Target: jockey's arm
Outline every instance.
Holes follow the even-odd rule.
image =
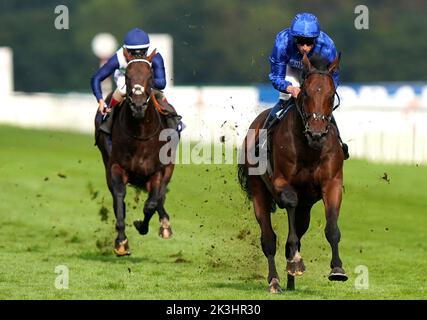
[[[269,74],[269,78],[272,83],[274,88],[279,91],[282,92],[292,94],[290,95],[295,98],[299,95],[300,88],[296,86],[293,86],[292,83],[286,80],[286,71],[287,63],[283,65],[280,63],[276,63],[272,61],[271,57],[270,56],[271,69],[271,73]]]
[[[285,44],[288,42],[287,35],[282,33],[279,33],[276,38],[276,40],[269,59],[270,63],[270,68],[269,79],[275,89],[281,92],[288,93],[292,94],[291,89],[292,83],[286,80],[286,71],[287,65],[290,59],[287,53],[287,48]],[[288,91],[289,88],[291,91]]]
[[[154,57],[152,61],[152,66],[154,79],[153,84],[154,88],[158,90],[163,90],[166,86],[166,80],[164,62],[162,57],[158,52]]]
[[[91,85],[92,91],[98,102],[101,100],[103,100],[103,96],[101,88],[101,82],[112,74],[115,70],[119,68],[119,62],[117,58],[116,54],[110,58],[92,77],[91,80]]]
[[[286,75],[287,62],[283,62],[275,60],[270,57],[271,72],[269,74],[269,79],[275,89],[281,92],[287,93],[287,88],[292,85],[292,83],[286,80],[285,81]]]

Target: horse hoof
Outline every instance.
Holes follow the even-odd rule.
[[[305,266],[302,259],[301,259],[298,261],[291,260],[293,261],[287,261],[287,266],[286,268],[289,275],[294,276],[301,276],[306,271]]]
[[[279,284],[279,280],[277,278],[273,278],[270,283],[268,289],[269,292],[273,294],[283,293],[282,292],[282,290]]]
[[[128,242],[127,238],[126,240],[121,241],[116,247],[114,250],[115,255],[119,257],[126,256],[130,255],[131,254],[129,250]]]
[[[148,233],[149,229],[148,224],[147,224],[140,220],[135,220],[133,223],[135,227],[141,235],[144,235]]]
[[[347,281],[348,279],[348,277],[343,269],[339,267],[336,267],[331,270],[331,271],[328,278],[331,281]]]
[[[159,236],[163,238],[164,239],[168,239],[172,237],[173,233],[170,227],[164,228],[165,227],[160,227],[159,230]]]

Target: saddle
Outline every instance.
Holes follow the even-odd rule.
[[[104,118],[103,118],[101,123],[99,127],[99,130],[109,135],[111,135],[111,131],[114,117],[114,114],[116,109],[120,109],[124,101],[123,99],[123,101],[118,104],[118,105],[111,109],[111,112]]]
[[[164,96],[162,92],[157,90],[153,90],[152,98],[155,107],[158,112],[162,116],[166,118],[167,126],[170,128],[177,129],[179,124],[182,117],[178,115],[175,109],[167,100]],[[113,124],[115,110],[121,108],[126,99],[126,97],[122,102],[113,108],[107,117],[102,122],[100,126],[99,125],[99,130],[111,136],[112,123]]]
[[[152,96],[154,104],[157,110],[161,115],[168,116],[176,116],[178,115],[174,107],[168,102],[166,98],[161,91],[156,90],[152,90],[154,94]]]
[[[161,115],[166,118],[167,127],[178,131],[178,135],[185,127],[181,120],[182,116],[178,115],[174,107],[168,102],[166,98],[161,91],[157,90],[153,90],[154,95],[153,93],[152,97],[153,101],[155,107],[159,113]]]
[[[271,159],[271,146],[272,134],[277,126],[285,117],[288,112],[295,104],[294,99],[290,99],[286,101],[283,101],[281,109],[276,114],[277,120],[270,124],[268,124],[268,116],[263,125],[263,129],[267,129],[267,135],[265,141],[259,141],[258,146],[259,149],[266,149],[267,155],[267,173],[270,178],[273,173],[273,163]]]

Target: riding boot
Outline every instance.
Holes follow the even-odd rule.
[[[344,155],[344,160],[347,160],[349,158],[349,154],[348,145],[342,141],[338,127],[335,119],[333,115],[332,115],[331,119],[331,123],[335,125],[337,132],[338,138],[342,148]]]
[[[177,132],[181,132],[184,128],[185,127],[181,120],[182,117],[176,114],[169,114],[171,115],[167,115],[166,118],[167,127],[179,131]]]
[[[106,108],[111,110],[111,112],[105,114],[102,119],[102,122],[99,128],[101,131],[111,136],[111,132],[113,120],[113,113],[115,109],[115,105],[116,107],[122,100],[115,99],[113,95],[107,107]]]
[[[279,100],[273,108],[271,109],[269,114],[264,124],[263,129],[265,129],[269,131],[277,121],[278,119],[277,114],[283,107],[283,100]]]
[[[262,129],[266,129],[267,131],[267,135],[266,135],[264,140],[259,140],[259,144],[261,148],[262,149],[266,148],[267,144],[267,142],[269,139],[273,126],[282,118],[280,117],[279,117],[281,110],[290,104],[292,99],[290,99],[286,101],[280,99],[276,104],[271,110],[267,118],[264,123],[264,125]]]
[[[109,135],[111,135],[111,132],[113,120],[113,115],[115,108],[112,108],[111,112],[105,115],[99,128],[101,131]]]
[[[270,130],[277,122],[283,118],[285,112],[282,112],[283,109],[288,109],[294,102],[294,98],[289,98],[291,99],[285,101],[283,100],[279,100],[279,101],[271,110],[264,124],[263,130],[264,129]]]
[[[159,90],[155,89],[153,89],[154,94],[156,99],[159,103],[164,111],[167,112],[166,119],[167,127],[179,131],[177,132],[181,132],[185,127],[184,123],[180,120],[183,118],[179,115],[178,115],[175,109],[167,100],[163,92]]]

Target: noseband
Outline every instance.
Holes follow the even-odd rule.
[[[122,132],[123,132],[130,137],[137,140],[144,141],[148,140],[154,137],[160,131],[161,127],[161,121],[159,113],[157,111],[155,112],[158,124],[155,130],[151,133],[147,135],[136,135],[132,133],[127,130],[127,126],[123,124],[124,121],[123,116],[124,118],[123,112],[120,112],[118,122]],[[132,94],[137,95],[135,96],[141,95],[145,92],[146,94],[145,87],[141,84],[135,84],[131,90]],[[141,62],[146,63],[151,67],[151,62],[145,59],[134,59],[129,61],[128,65],[135,62]],[[126,98],[130,106],[135,106],[135,102],[133,100],[131,96],[126,89]],[[148,104],[152,97],[153,93],[149,93],[146,104]]]
[[[309,129],[308,121],[312,117],[314,120],[327,121],[326,132],[327,133],[329,129],[331,122],[332,116],[332,112],[330,116],[325,115],[320,113],[311,113],[307,114],[302,103],[299,106],[297,102],[297,109],[302,119],[304,127],[304,134],[308,133]],[[333,82],[332,75],[327,71],[315,70],[307,73],[305,76],[301,87],[304,87],[304,82],[312,75],[316,74],[325,76],[330,77]],[[333,111],[340,106],[340,98],[335,88],[334,94],[338,99],[338,104],[331,109]]]
[[[128,65],[135,62],[142,62],[147,63],[151,68],[152,63],[149,61],[145,59],[132,59],[134,60],[130,60],[128,63]]]
[[[131,92],[136,95],[140,95],[144,93],[145,91],[145,89],[143,85],[139,84],[135,84],[132,89]],[[128,66],[132,63],[137,62],[141,62],[145,63],[149,65],[151,70],[152,63],[149,61],[145,59],[133,59],[128,62]],[[135,104],[130,94],[126,90],[126,98],[129,101],[130,105],[135,106]],[[148,103],[151,98],[151,93],[149,96],[148,94],[147,103]]]

